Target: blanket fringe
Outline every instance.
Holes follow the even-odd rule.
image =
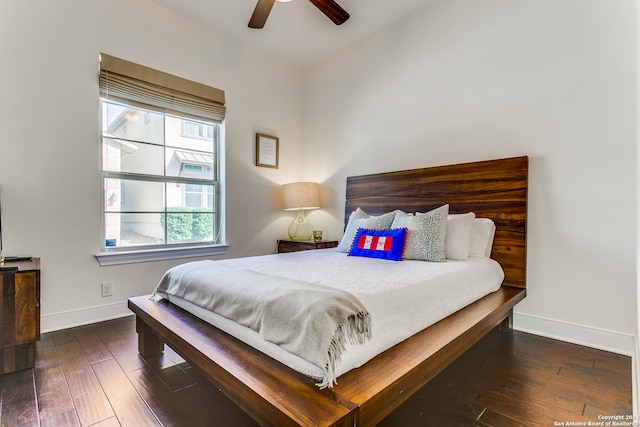
[[[320,389],[330,388],[337,384],[337,380],[335,374],[337,365],[341,362],[342,355],[346,349],[347,341],[351,344],[363,344],[371,338],[372,333],[370,313],[365,312],[361,312],[349,316],[346,320],[337,327],[328,349],[328,359],[324,369],[325,372],[324,379],[321,383],[316,384]]]

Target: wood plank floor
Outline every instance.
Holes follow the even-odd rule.
[[[0,376],[0,427],[42,426],[244,426],[252,426],[253,422],[175,353],[168,348],[163,356],[146,362],[137,355],[137,340],[134,317],[121,319],[45,334],[37,345],[36,368]],[[520,332],[506,333],[493,331],[381,423],[382,426],[553,426],[582,421],[598,421],[598,415],[626,415],[632,413],[631,358]]]

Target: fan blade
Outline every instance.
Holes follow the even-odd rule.
[[[331,0],[309,0],[319,9],[330,19],[337,25],[341,25],[342,24],[349,19],[350,15],[339,5],[335,1]]]
[[[271,10],[276,0],[258,0],[257,4],[252,15],[248,24],[248,27],[252,28],[259,29],[263,28],[265,24]]]

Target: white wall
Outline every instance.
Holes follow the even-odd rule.
[[[636,113],[635,84],[636,16],[634,0],[482,0],[431,0],[423,10],[307,70],[302,74],[219,32],[183,18],[148,1],[3,0],[0,4],[0,77],[4,83],[0,97],[0,189],[2,193],[4,254],[41,256],[43,331],[126,313],[125,298],[150,291],[165,269],[181,261],[99,267],[93,255],[100,250],[100,228],[97,54],[101,51],[226,90],[227,97],[226,156],[228,257],[268,253],[289,222],[277,203],[279,184],[300,178],[323,181],[323,208],[308,216],[330,238],[341,237],[345,178],[351,175],[518,155],[530,155],[530,188],[528,297],[517,309],[516,327],[627,353],[632,352],[636,331]],[[277,134],[280,138],[280,170],[253,167],[255,131]],[[101,281],[114,281],[115,296],[100,298]]]
[[[127,313],[126,297],[150,293],[165,269],[183,260],[105,267],[100,267],[93,255],[100,251],[100,194],[98,112],[98,53],[103,52],[225,90],[228,110],[226,122],[226,169],[228,258],[273,252],[276,238],[286,233],[288,221],[279,206],[277,196],[280,184],[300,177],[301,99],[300,71],[264,56],[223,34],[190,21],[145,0],[74,1],[70,0],[3,0],[0,4],[0,79],[3,83],[0,98],[0,188],[2,196],[3,255],[38,255],[42,262],[42,327],[43,331]],[[254,164],[255,131],[279,135],[281,147],[280,170],[256,168]],[[108,298],[100,297],[101,281],[114,281],[115,296]]]
[[[640,165],[640,150],[637,148],[640,147],[640,117],[638,117],[638,105],[640,105],[640,85],[637,84],[640,79],[640,28],[637,23],[640,22],[640,8],[638,8],[636,2],[636,71],[636,161],[636,165]],[[635,353],[636,356],[633,365],[633,390],[638,391],[638,372],[640,372],[640,361],[638,355],[640,355],[640,340],[638,336],[640,333],[640,311],[637,317],[637,329]],[[636,229],[636,308],[640,307],[640,278],[638,275],[637,269],[640,264],[640,233]],[[640,168],[636,167],[636,228],[640,223],[640,194]],[[640,397],[637,392],[634,395],[634,414],[637,414],[640,407]]]
[[[324,181],[328,210],[310,215],[312,222],[332,237],[341,236],[345,176],[520,155],[530,156],[527,298],[517,307],[516,328],[630,354],[635,352],[636,320],[636,192],[635,5],[633,0],[546,0],[542,1],[482,0],[433,0],[417,13],[309,69],[304,74],[303,127],[306,178]]]

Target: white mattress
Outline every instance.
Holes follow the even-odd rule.
[[[315,250],[217,261],[226,265],[249,269],[269,274],[340,288],[355,295],[365,306],[371,315],[373,326],[373,338],[364,345],[349,345],[337,369],[336,377],[362,365],[378,354],[484,296],[499,289],[504,277],[503,271],[497,262],[489,258],[472,258],[462,261],[431,262],[407,260],[400,262],[360,257],[351,257],[334,249]],[[170,301],[297,371],[317,379],[322,377],[322,369],[262,339],[259,334],[234,322],[178,298],[171,297]]]

